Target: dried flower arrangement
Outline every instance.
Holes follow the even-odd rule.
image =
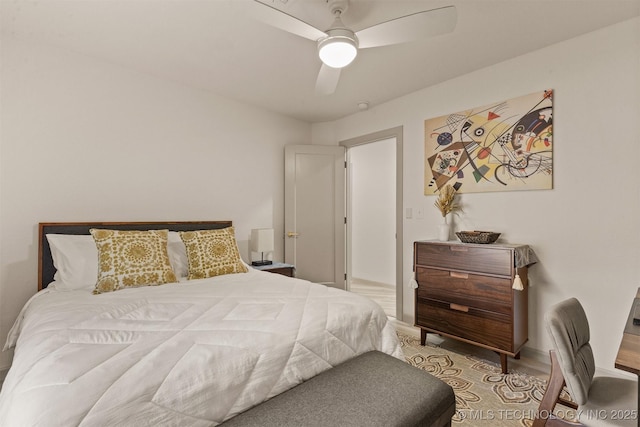
[[[452,212],[456,211],[461,210],[460,205],[455,202],[456,190],[450,185],[448,184],[441,188],[437,199],[434,204],[440,211],[443,217]]]

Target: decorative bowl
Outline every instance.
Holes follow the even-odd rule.
[[[461,231],[455,233],[461,242],[466,243],[488,244],[493,243],[497,240],[501,233],[492,232],[484,231]]]

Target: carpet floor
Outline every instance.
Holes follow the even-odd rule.
[[[508,374],[502,374],[499,364],[468,355],[458,354],[441,348],[429,342],[421,347],[419,338],[412,336],[398,333],[407,362],[441,379],[453,388],[456,398],[456,413],[453,419],[453,425],[472,426],[506,426],[531,426],[546,387],[547,380],[510,369]],[[575,413],[569,408],[558,406],[555,412],[561,417],[571,419]]]

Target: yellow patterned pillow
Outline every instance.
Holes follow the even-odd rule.
[[[99,258],[98,279],[93,293],[98,294],[126,288],[157,285],[177,282],[175,274],[170,264],[167,249],[168,230],[128,231],[101,229],[89,229],[96,243]]]
[[[240,273],[245,273],[248,271],[246,267],[243,263],[239,254],[233,226],[222,229],[179,232],[186,248],[188,261],[188,280],[199,279],[221,275]]]

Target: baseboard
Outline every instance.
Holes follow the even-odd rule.
[[[526,358],[530,359],[542,364],[550,367],[550,362],[549,353],[547,350],[546,352],[541,350],[526,346],[521,348],[521,355]]]

